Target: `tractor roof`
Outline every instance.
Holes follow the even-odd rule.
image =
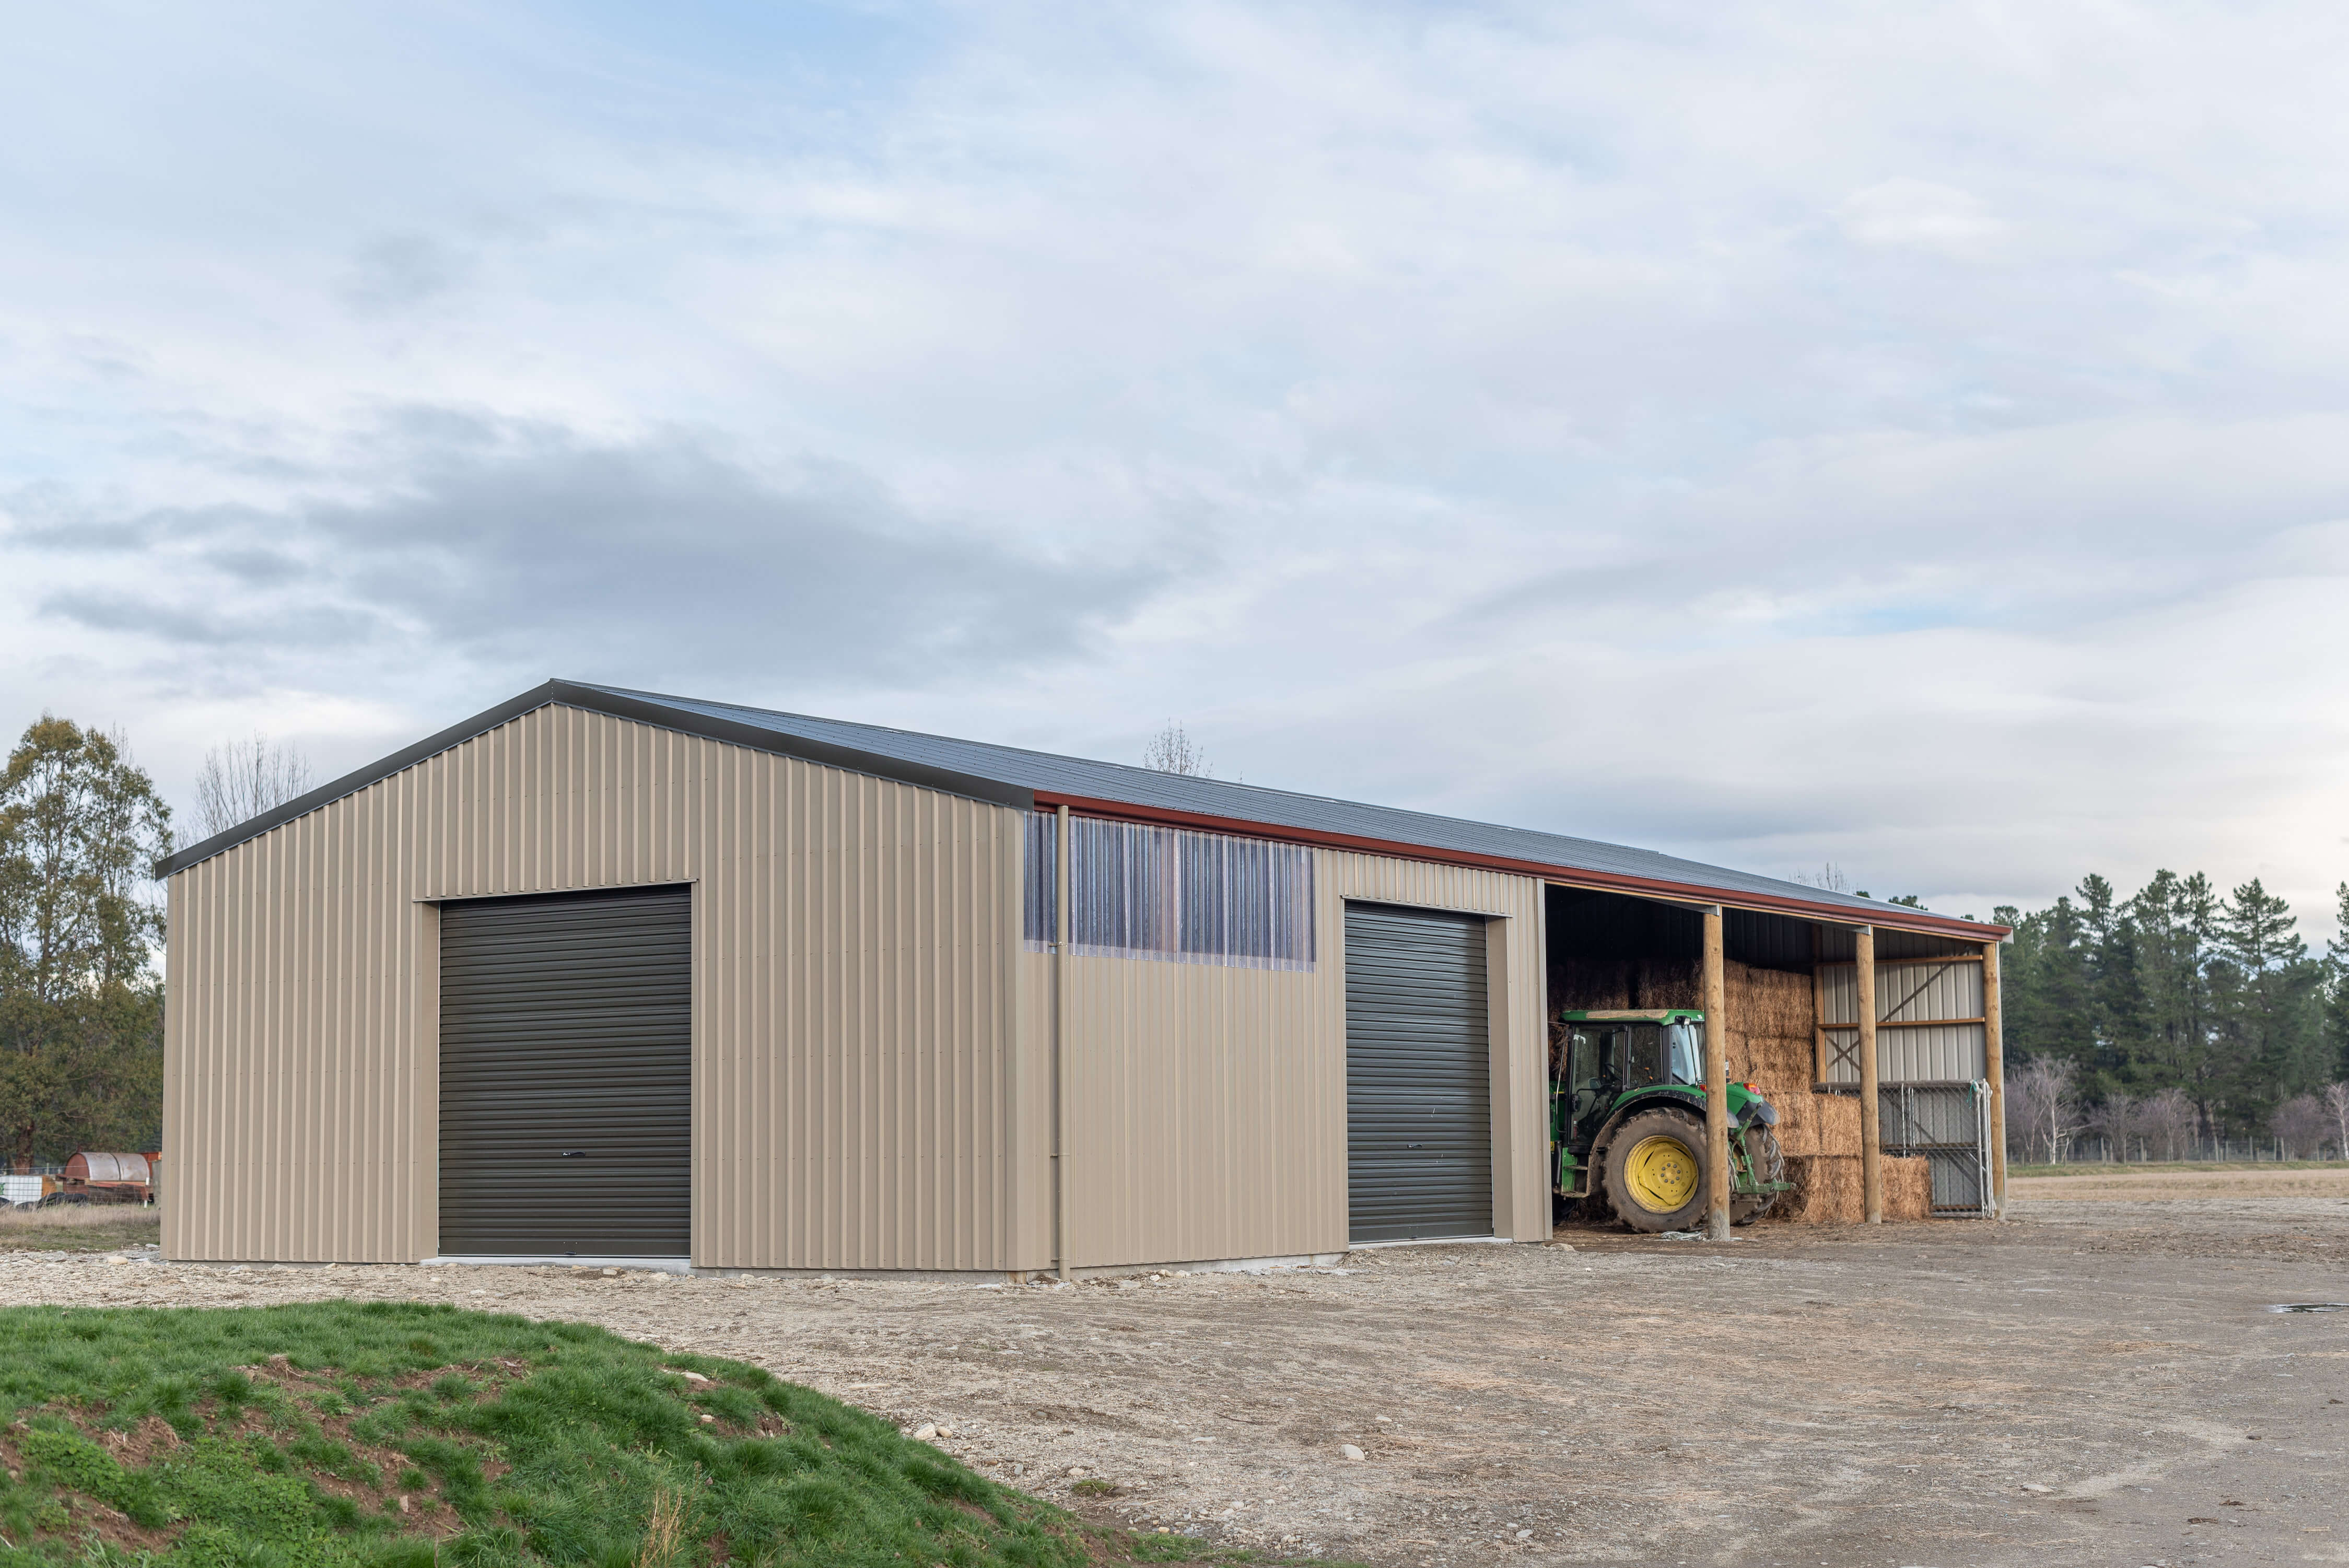
[[[1568,1010],[1558,1015],[1563,1018],[1571,1021],[1652,1021],[1657,1022],[1702,1021],[1703,1015],[1699,1009],[1629,1009],[1625,1010]]]

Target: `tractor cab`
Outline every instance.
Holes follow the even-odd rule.
[[[1641,1231],[1685,1228],[1703,1210],[1704,1025],[1702,1012],[1685,1009],[1561,1012],[1552,1038],[1551,1110],[1556,1196],[1592,1211],[1601,1207]],[[1733,1083],[1726,1088],[1731,1133],[1732,1215],[1740,1223],[1759,1216],[1786,1186],[1775,1131],[1776,1112],[1752,1085]]]

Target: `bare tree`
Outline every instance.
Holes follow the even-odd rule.
[[[2320,1152],[2325,1137],[2333,1129],[2333,1118],[2314,1096],[2302,1095],[2282,1102],[2271,1115],[2270,1126],[2289,1158],[2311,1159]]]
[[[2044,1153],[2045,1163],[2060,1163],[2064,1146],[2075,1132],[2075,1066],[2070,1062],[2043,1058],[2031,1062],[2006,1078],[2010,1129],[2021,1134],[2026,1161],[2034,1151]]]
[[[2337,1082],[2325,1087],[2322,1093],[2322,1103],[2334,1122],[2336,1156],[2349,1161],[2349,1082]],[[2349,944],[2349,932],[2344,932],[2344,942]]]
[[[288,744],[272,744],[264,735],[255,733],[249,741],[233,742],[208,751],[196,780],[196,836],[202,840],[224,832],[306,792],[312,786],[312,769],[301,751]]]
[[[1824,862],[1819,872],[1816,873],[1796,872],[1789,879],[1797,883],[1839,893],[1850,891],[1849,881],[1845,872],[1832,861]]]
[[[1151,740],[1143,752],[1143,766],[1154,770],[1191,777],[1213,778],[1213,770],[1201,748],[1179,723],[1170,720]]]
[[[2178,1161],[2194,1147],[2199,1120],[2194,1104],[2182,1088],[2172,1086],[2139,1103],[2141,1133],[2150,1146],[2158,1146],[2163,1161]]]
[[[2124,1092],[2115,1091],[2087,1115],[2087,1122],[2099,1135],[2105,1145],[2106,1158],[2126,1161],[2129,1158],[2129,1144],[2145,1131],[2147,1105]]]

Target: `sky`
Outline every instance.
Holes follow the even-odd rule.
[[[2131,888],[2161,865],[2282,892],[2323,941],[2349,846],[2349,11],[2319,4],[1571,5],[726,5],[89,4],[18,12],[0,57],[0,728],[47,711],[116,729],[183,809],[207,748],[264,732],[331,777],[558,676],[1130,760],[1172,719],[1227,778],[1623,841],[1781,876],[1821,872],[1958,915],[2044,904],[2092,870]]]

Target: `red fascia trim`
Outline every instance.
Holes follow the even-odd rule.
[[[1319,830],[1272,825],[1209,815],[1038,790],[1033,798],[1039,810],[1066,805],[1073,814],[1193,828],[1237,835],[1306,843],[1432,862],[1506,872],[1599,891],[1616,891],[1702,903],[1718,903],[1772,913],[1796,913],[1845,925],[1865,924],[1963,940],[1998,941],[2011,934],[2011,928],[1925,914],[1898,915],[1816,904],[1779,895],[1727,892],[1705,887]]]

